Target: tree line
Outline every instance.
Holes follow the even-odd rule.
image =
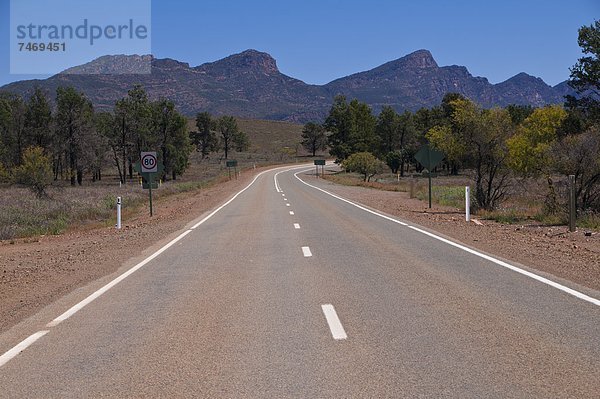
[[[101,180],[105,168],[111,164],[115,167],[121,182],[134,178],[134,164],[139,161],[139,154],[143,151],[157,151],[159,159],[164,165],[163,180],[170,179],[176,180],[189,166],[191,153],[196,149],[204,156],[211,152],[224,149],[226,159],[231,150],[243,151],[249,147],[248,137],[240,131],[234,118],[228,115],[215,120],[207,113],[199,113],[196,119],[197,131],[188,132],[187,119],[177,111],[173,102],[166,99],[150,101],[144,89],[136,84],[126,96],[116,101],[113,112],[96,112],[90,100],[82,93],[71,87],[59,87],[56,91],[55,107],[52,107],[47,94],[38,86],[28,100],[11,93],[0,93],[0,181],[22,183],[32,187],[40,196],[53,180],[68,180],[71,185],[81,185],[86,174],[94,181]]]
[[[570,84],[578,93],[577,97],[567,96],[564,106],[555,105],[538,108],[521,105],[510,105],[504,108],[484,109],[458,93],[447,93],[439,106],[399,114],[392,108],[386,105],[377,116],[368,105],[355,99],[348,102],[344,96],[336,96],[324,124],[309,123],[304,126],[302,144],[313,153],[328,144],[330,153],[345,169],[360,172],[366,181],[386,164],[392,172],[403,175],[412,163],[417,171],[422,170],[414,160],[415,154],[425,142],[442,151],[446,156],[444,166],[451,174],[458,174],[461,169],[473,171],[474,193],[477,206],[489,210],[497,208],[506,197],[510,183],[516,179],[546,178],[548,185],[545,207],[547,213],[557,212],[558,202],[553,175],[575,175],[577,204],[579,209],[600,212],[600,60],[600,24],[597,20],[593,25],[582,27],[579,32],[579,43],[586,55],[571,70]]]

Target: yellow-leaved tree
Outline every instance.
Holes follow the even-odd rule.
[[[544,175],[548,183],[548,191],[544,205],[546,214],[555,214],[559,209],[555,187],[551,175],[553,160],[552,148],[558,139],[557,132],[568,114],[559,104],[537,109],[519,125],[515,135],[507,141],[509,153],[509,165],[516,173],[524,178],[537,178]]]

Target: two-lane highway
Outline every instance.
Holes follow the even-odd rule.
[[[600,387],[600,309],[597,292],[571,293],[485,258],[463,247],[449,244],[414,225],[351,204],[326,192],[328,184],[299,168],[279,168],[259,175],[251,185],[213,213],[203,216],[156,254],[117,275],[76,291],[0,337],[0,397],[415,397],[597,397]]]

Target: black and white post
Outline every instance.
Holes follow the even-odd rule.
[[[116,227],[117,229],[121,229],[121,206],[122,202],[121,197],[117,197],[117,222]]]
[[[576,204],[575,181],[575,175],[569,175],[568,185],[569,187],[569,232],[576,232]]]
[[[466,222],[470,222],[470,186],[465,186],[465,214]]]

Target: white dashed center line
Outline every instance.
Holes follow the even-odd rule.
[[[324,304],[326,305],[322,305],[322,309],[327,321],[332,335],[335,340],[343,340],[347,339],[347,335],[338,317],[333,305],[329,304]]]
[[[300,225],[298,223],[294,223],[294,228],[296,229],[300,229]]]
[[[304,257],[312,257],[312,254],[309,247],[307,246],[303,247],[302,246],[302,250]]]
[[[292,211],[289,212],[290,215],[294,215],[294,212]]]
[[[288,202],[286,205],[287,206],[289,206],[287,207],[291,206]]]

